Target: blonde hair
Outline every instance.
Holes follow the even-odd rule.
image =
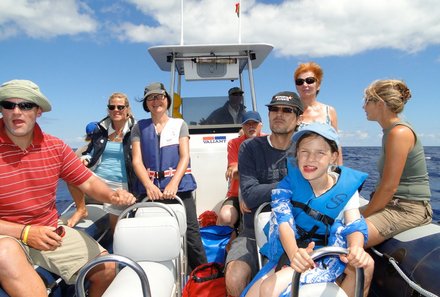
[[[389,109],[393,112],[397,114],[402,113],[404,106],[411,97],[411,93],[409,89],[405,83],[401,80],[391,79],[385,80],[379,80],[375,81],[368,86],[365,90],[365,99],[377,101],[383,101]]]

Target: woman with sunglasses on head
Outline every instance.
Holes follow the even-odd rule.
[[[303,63],[298,66],[294,73],[294,81],[299,95],[304,107],[304,112],[299,127],[302,127],[308,124],[316,122],[323,123],[330,125],[337,131],[338,131],[337,113],[334,107],[317,101],[317,96],[320,90],[321,83],[323,78],[323,70],[316,62],[308,62],[307,63]],[[338,164],[342,166],[342,151],[340,147],[339,150]]]
[[[409,123],[400,119],[398,115],[403,111],[404,106],[411,97],[410,91],[405,83],[400,80],[391,79],[375,81],[365,90],[364,108],[368,121],[377,121],[383,130],[381,155],[377,164],[380,176],[375,191],[371,196],[370,202],[362,211],[367,220],[369,237],[368,246],[374,246],[395,235],[408,229],[430,223],[432,219],[432,209],[430,203],[430,186],[424,150],[419,138]]]
[[[195,203],[193,197],[193,192],[197,186],[194,178],[191,173],[189,145],[189,132],[187,124],[181,118],[173,118],[168,116],[168,110],[171,105],[171,97],[166,91],[163,84],[156,82],[149,85],[145,88],[142,102],[143,108],[147,113],[151,113],[151,118],[140,120],[134,127],[132,133],[133,167],[139,181],[138,186],[139,197],[146,197],[150,200],[159,200],[164,203],[176,203],[175,199],[176,195],[182,199],[186,210],[187,222],[187,229],[186,233],[187,241],[188,261],[191,270],[207,261],[200,234]]]
[[[136,176],[132,168],[131,141],[130,135],[135,122],[127,96],[122,93],[114,93],[108,98],[107,111],[107,116],[99,122],[91,135],[91,140],[86,150],[81,158],[85,166],[92,169],[94,173],[102,179],[113,189],[123,188],[133,193]],[[85,207],[85,202],[84,195],[76,186],[68,185],[69,190],[77,206],[77,212],[68,220],[69,225],[74,226],[78,221],[87,216],[87,211]],[[110,215],[110,225],[113,232],[119,215],[126,208],[108,204],[104,204],[104,208]]]

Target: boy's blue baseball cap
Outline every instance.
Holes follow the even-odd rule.
[[[322,123],[313,123],[305,125],[303,127],[299,128],[299,130],[293,134],[292,139],[295,143],[296,142],[301,138],[301,136],[308,132],[313,132],[329,140],[331,140],[335,142],[339,147],[339,138],[338,134],[334,128],[330,125]]]
[[[92,135],[97,126],[98,123],[96,122],[89,122],[91,123],[87,124],[86,128],[86,132],[87,136],[88,136]]]
[[[262,122],[261,117],[259,113],[255,111],[247,111],[242,117],[242,124],[244,124],[248,121],[253,121],[261,123]]]

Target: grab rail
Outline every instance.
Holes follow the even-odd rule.
[[[114,262],[123,264],[133,269],[137,274],[140,279],[143,293],[143,297],[152,297],[151,293],[148,278],[141,266],[139,264],[128,258],[123,256],[112,254],[98,257],[90,261],[79,270],[78,277],[75,286],[75,290],[76,296],[81,297],[86,297],[84,286],[85,277],[90,270],[94,267],[105,262]]]
[[[329,246],[330,247],[325,247],[318,249],[311,254],[312,259],[315,260],[322,257],[332,255],[336,255],[347,254],[350,252],[346,249],[341,247],[337,247]],[[356,276],[355,295],[353,296],[359,297],[363,297],[364,279],[364,272],[363,268],[356,268]],[[300,276],[302,274],[295,271],[292,278],[292,284],[291,297],[298,297],[299,292]]]

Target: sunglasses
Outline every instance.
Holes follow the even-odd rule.
[[[148,101],[161,100],[165,99],[165,96],[162,94],[151,94],[153,95],[149,95],[146,100]]]
[[[300,86],[304,84],[304,82],[310,85],[311,84],[315,83],[318,80],[314,77],[308,77],[304,79],[300,78],[296,79],[295,82],[296,85]]]
[[[122,105],[109,105],[107,106],[110,111],[112,111],[116,109],[119,111],[125,110],[124,109],[128,106]]]
[[[282,111],[284,113],[293,113],[297,114],[298,112],[298,110],[294,108],[288,107],[281,107],[273,106],[269,106],[268,109],[271,112],[275,112]]]
[[[38,107],[38,105],[34,103],[30,102],[24,102],[16,103],[8,101],[2,101],[1,103],[0,101],[0,106],[5,109],[9,110],[13,110],[14,108],[18,106],[19,109],[23,111],[28,111],[34,108],[34,107]]]

